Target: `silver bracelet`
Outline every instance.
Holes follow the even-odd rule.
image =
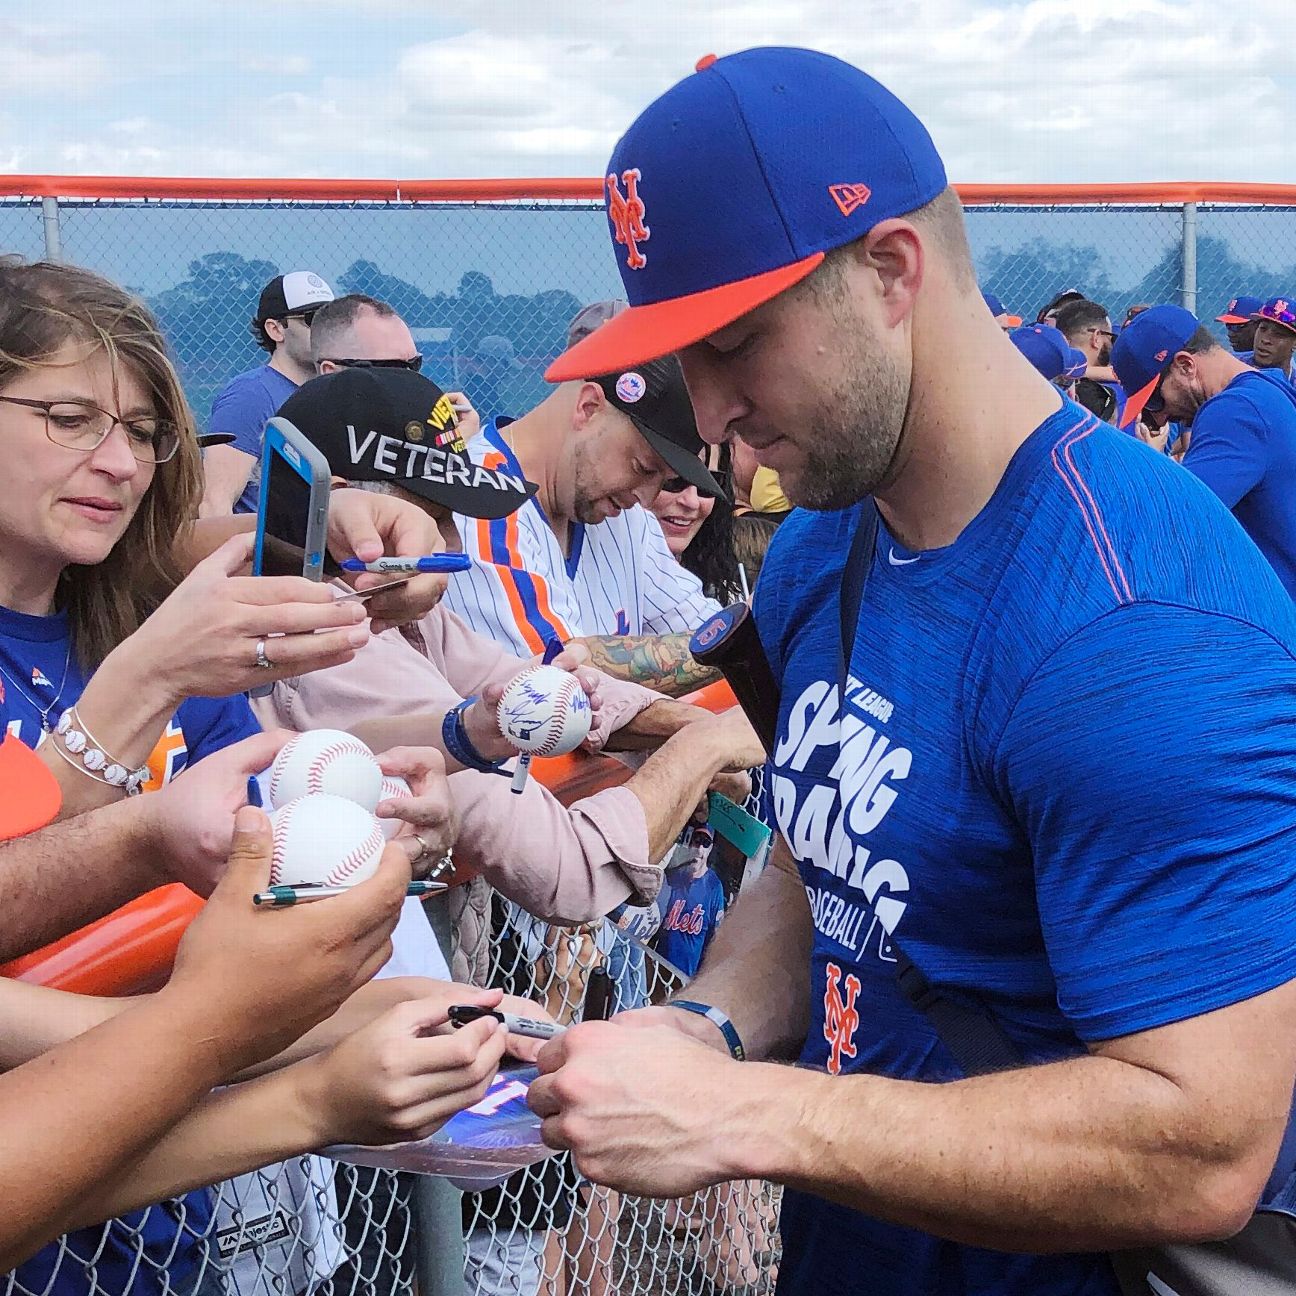
[[[72,765],[96,781],[125,791],[128,796],[137,795],[150,775],[147,765],[131,770],[122,762],[113,759],[89,733],[73,705],[63,713],[55,728],[55,735],[63,742],[60,751]]]

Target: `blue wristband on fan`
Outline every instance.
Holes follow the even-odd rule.
[[[479,753],[468,736],[464,722],[463,715],[467,708],[474,704],[479,698],[473,696],[461,702],[446,712],[443,720],[442,737],[446,752],[462,766],[481,772],[508,775],[502,767],[507,758],[495,761],[488,760]]]
[[[733,1058],[740,1061],[745,1060],[745,1051],[741,1038],[728,1015],[716,1007],[686,1000],[670,1000],[665,1006],[678,1009],[704,1017],[715,1025],[720,1030]]]

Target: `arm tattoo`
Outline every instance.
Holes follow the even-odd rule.
[[[657,636],[592,636],[581,639],[591,653],[591,664],[617,679],[633,682],[673,697],[684,695],[719,679],[719,671],[697,664],[689,650],[690,634],[681,632]]]

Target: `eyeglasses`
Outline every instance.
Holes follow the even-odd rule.
[[[172,423],[151,417],[141,417],[127,421],[112,413],[86,403],[65,401],[50,402],[4,396],[0,396],[0,401],[39,411],[44,415],[46,437],[55,445],[85,453],[93,452],[106,440],[116,426],[121,426],[125,432],[132,456],[141,464],[163,464],[172,459],[178,451],[181,430]]]
[[[674,494],[683,493],[691,487],[695,488],[700,498],[705,499],[716,499],[716,492],[712,489],[699,486],[680,476],[675,476],[664,481],[660,489],[665,492]],[[727,491],[729,473],[721,470],[712,470],[711,474],[722,488]]]
[[[318,313],[319,306],[308,310],[293,312],[289,312],[283,319],[299,319],[309,328],[313,321],[314,316]]]
[[[1114,331],[1102,329],[1095,326],[1088,331],[1098,334],[1114,342],[1117,336]]]
[[[325,361],[344,367],[357,368],[405,369],[414,372],[420,372],[424,359],[420,353],[403,359],[364,359],[321,357],[321,363]]]

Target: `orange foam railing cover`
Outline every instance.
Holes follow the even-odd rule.
[[[153,990],[166,980],[181,934],[202,906],[202,901],[181,884],[171,884],[148,893],[69,936],[0,967],[0,975],[77,993],[116,996]],[[531,772],[566,805],[629,779],[632,770],[613,758],[577,754],[534,761]],[[721,682],[694,693],[687,699],[717,712],[735,704],[728,686]]]

